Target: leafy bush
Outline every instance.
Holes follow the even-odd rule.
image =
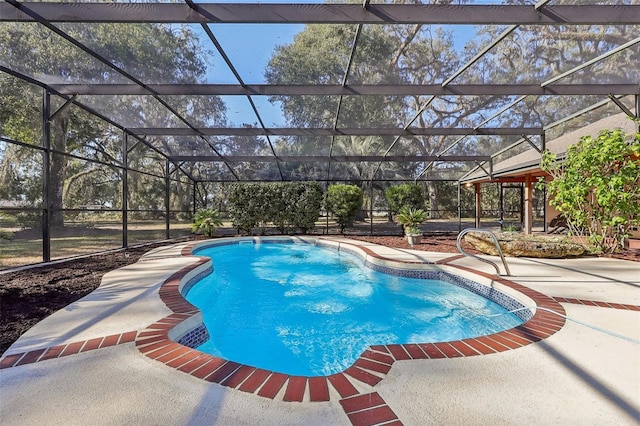
[[[392,213],[398,213],[404,207],[410,207],[416,209],[420,209],[424,208],[425,203],[423,191],[420,186],[413,184],[401,184],[388,187],[385,191],[385,197]]]
[[[42,222],[43,212],[36,210],[24,210],[16,213],[15,215],[17,224],[19,224],[20,228],[24,230],[29,229],[42,229]]]
[[[270,191],[271,207],[268,214],[264,219],[265,222],[272,222],[277,228],[282,233],[299,229],[304,233],[313,228],[320,215],[320,211],[322,199],[322,189],[317,182],[284,182],[276,183],[266,184]]]
[[[335,184],[328,188],[325,201],[325,205],[327,210],[332,213],[340,227],[340,232],[343,233],[346,227],[356,216],[361,208],[363,199],[363,193],[361,189],[355,185]]]
[[[291,199],[295,201],[295,207],[293,214],[293,224],[304,233],[312,229],[319,217],[323,198],[323,191],[319,183],[315,182],[298,183],[294,186],[290,185],[295,191],[296,196]]]
[[[238,183],[231,186],[229,200],[229,207],[234,226],[240,230],[249,233],[260,224],[273,223],[281,233],[298,229],[304,233],[313,228],[319,217],[322,199],[322,190],[318,182],[279,182],[275,183]]]
[[[264,185],[256,183],[238,183],[230,186],[229,201],[229,212],[232,219],[233,226],[239,230],[251,234],[253,228],[257,227],[267,215],[264,210],[270,205],[268,197],[265,196]]]
[[[568,226],[572,233],[579,234],[584,230],[593,250],[597,252],[613,252],[623,247],[624,240],[628,235],[629,228],[640,224],[640,132],[631,138],[625,136],[621,130],[603,130],[596,139],[590,136],[582,137],[577,144],[568,147],[564,161],[559,161],[553,153],[545,150],[541,162],[541,168],[552,175],[553,180],[547,183],[548,192],[551,198],[550,203],[566,217]]]
[[[220,219],[220,215],[217,210],[207,209],[198,210],[194,216],[194,221],[192,227],[192,232],[197,233],[201,233],[208,237],[212,237],[215,233],[218,227],[222,225],[222,221]]]

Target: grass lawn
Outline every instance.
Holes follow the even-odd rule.
[[[122,237],[120,223],[104,223],[92,223],[89,228],[76,223],[61,229],[53,229],[51,233],[51,259],[57,259],[122,248]],[[13,239],[0,239],[0,268],[4,269],[29,264],[42,262],[42,239],[37,230],[12,230],[8,228],[0,228],[0,231],[13,235]],[[143,222],[129,222],[128,227],[128,245],[133,245],[166,239],[164,221],[145,221]],[[191,235],[191,221],[182,223],[171,223],[170,233],[172,238]]]

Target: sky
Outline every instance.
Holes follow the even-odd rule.
[[[211,24],[210,28],[245,83],[250,84],[265,84],[264,71],[277,45],[286,45],[292,43],[296,34],[304,29],[304,25],[294,24]],[[238,82],[202,29],[198,27],[203,46],[213,52],[210,61],[210,66],[206,76],[207,83],[224,84],[237,84]],[[239,126],[256,123],[257,119],[251,108],[247,98],[243,96],[220,96],[227,106],[227,116],[231,126]],[[286,125],[279,104],[271,104],[266,96],[251,96],[256,105],[266,127],[282,127]],[[475,30],[473,26],[459,26],[454,27],[456,37],[455,42],[458,49],[463,49],[465,44],[474,36]]]
[[[304,25],[278,24],[259,25],[251,24],[218,24],[209,26],[213,33],[245,83],[250,84],[265,83],[264,71],[277,45],[284,45],[292,43],[295,35],[304,29]],[[257,119],[246,97],[242,96],[221,96],[227,107],[227,116],[233,126],[240,126],[244,123],[256,123]],[[257,107],[262,119],[267,127],[285,126],[284,120],[279,106],[269,103],[266,96],[253,96],[252,98]],[[210,68],[207,77],[207,83],[237,84],[238,82],[212,44],[204,45],[211,48],[214,52],[213,60],[214,66]]]

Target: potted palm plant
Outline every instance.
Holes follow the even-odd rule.
[[[421,242],[422,233],[419,227],[419,225],[425,221],[427,214],[424,210],[410,207],[403,207],[397,215],[396,219],[403,227],[408,243],[412,246]]]

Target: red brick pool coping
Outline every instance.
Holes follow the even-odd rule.
[[[447,342],[412,344],[373,345],[363,352],[353,365],[342,372],[328,376],[316,377],[291,376],[245,365],[213,356],[177,343],[169,338],[169,331],[200,311],[186,300],[180,292],[180,285],[188,273],[209,262],[209,258],[199,258],[197,262],[176,272],[164,282],[159,291],[160,298],[173,313],[141,331],[132,331],[6,356],[0,360],[0,369],[19,366],[117,345],[134,342],[141,353],[170,367],[203,380],[274,400],[279,395],[285,402],[303,402],[308,388],[308,402],[325,402],[331,399],[330,386],[338,393],[341,405],[353,425],[402,424],[393,411],[377,392],[363,393],[354,386],[353,380],[372,388],[382,381],[396,361],[451,358],[493,354],[519,348],[544,339],[554,334],[564,326],[565,318],[539,308],[530,320],[514,328],[490,335]],[[438,262],[494,280],[531,298],[537,306],[565,315],[565,310],[560,303],[568,303],[627,310],[640,311],[640,306],[560,297],[553,298],[504,278],[465,267],[448,264],[460,256],[453,256]],[[365,247],[350,242],[368,255],[381,260],[405,263],[411,263],[383,257]],[[196,243],[191,243],[182,250],[182,256],[192,256],[191,252]]]
[[[136,345],[143,354],[168,366],[204,380],[270,399],[280,398],[286,402],[302,402],[308,392],[308,402],[325,402],[331,399],[330,386],[340,395],[340,403],[353,425],[369,425],[393,422],[401,423],[393,411],[377,392],[363,393],[355,386],[353,381],[360,382],[359,387],[373,387],[383,380],[396,361],[451,358],[485,355],[516,349],[551,336],[563,327],[565,319],[546,311],[537,310],[531,319],[517,327],[491,335],[448,342],[409,344],[374,345],[365,350],[352,366],[341,372],[329,376],[315,377],[292,376],[244,365],[200,352],[172,341],[168,336],[169,330],[200,311],[181,296],[180,287],[187,274],[207,263],[209,258],[199,258],[196,263],[177,272],[166,280],[159,292],[162,300],[175,313],[151,325],[137,336]],[[565,316],[565,310],[557,301],[536,291],[503,278],[458,266],[459,269],[466,270],[497,281],[522,293],[534,300],[538,307],[546,308]],[[349,243],[375,259],[398,262],[380,255],[366,247],[353,243]],[[196,243],[191,243],[182,250],[182,255],[191,256]],[[459,257],[453,256],[439,263],[447,263]]]
[[[3,369],[53,359],[117,345],[134,342],[139,332],[137,331],[131,331],[122,333],[59,345],[47,348],[8,355],[4,357],[0,360],[0,369]],[[587,306],[608,308],[622,310],[640,311],[640,306],[636,305],[614,303],[581,299],[558,297],[553,297],[556,302],[582,305]]]

